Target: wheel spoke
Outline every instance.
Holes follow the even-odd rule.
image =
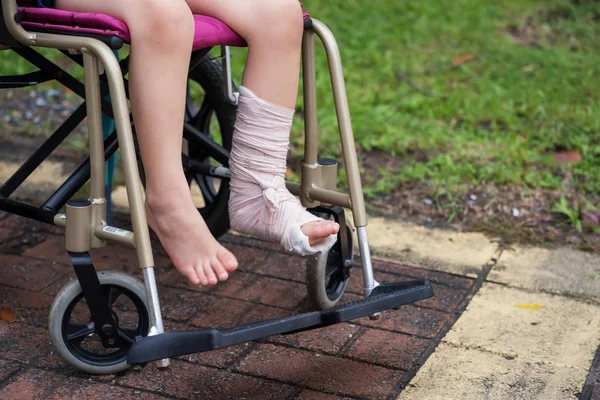
[[[339,271],[338,267],[335,265],[327,265],[325,273],[325,278],[328,278],[335,274]]]
[[[139,335],[140,333],[138,329],[125,329],[119,328],[118,331],[119,337],[120,337],[125,341],[131,344],[135,343],[135,337]]]
[[[93,322],[88,325],[69,325],[68,330],[67,340],[76,344],[80,344],[87,336],[95,332],[95,328]]]
[[[109,307],[112,307],[117,300],[121,295],[122,293],[115,288],[114,287],[110,287],[109,291],[108,300]]]

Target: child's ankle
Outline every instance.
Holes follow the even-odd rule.
[[[179,209],[193,205],[189,190],[187,187],[183,190],[179,189],[174,189],[166,191],[153,190],[149,188],[146,191],[146,197],[145,204],[147,209],[154,213],[162,213],[174,210],[175,209]]]

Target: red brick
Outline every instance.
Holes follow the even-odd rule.
[[[178,287],[183,287],[193,289],[197,289],[191,285],[176,269],[175,267],[168,267],[161,270],[156,271],[156,278],[159,283],[163,285],[173,286]]]
[[[6,212],[2,212],[3,216],[0,220],[0,227],[9,229],[18,228],[22,228],[24,224],[24,222],[28,220],[23,217],[18,217],[20,216],[10,214]]]
[[[213,286],[196,286],[192,284],[183,276],[178,271],[175,267],[171,265],[163,269],[160,269],[156,271],[157,280],[160,284],[172,287],[181,288],[198,292],[205,293],[210,293],[217,289]],[[237,270],[231,274],[229,279],[231,279],[241,271]],[[224,284],[221,281],[217,286],[217,287]]]
[[[250,270],[251,272],[262,275],[266,275],[286,280],[290,280],[302,283],[306,283],[306,258],[298,256],[272,252],[261,262],[255,263],[253,267]]]
[[[262,264],[269,253],[265,249],[252,247],[232,243],[224,242],[223,243],[224,246],[235,255],[239,265],[238,269],[242,271],[247,271],[254,270],[256,266]]]
[[[248,286],[255,280],[256,276],[246,272],[240,271],[236,271],[224,282],[220,282],[214,286],[210,286],[194,288],[194,290],[215,295],[235,298],[237,299],[244,300]]]
[[[245,352],[246,352],[250,345],[249,343],[229,347],[222,349],[193,354],[180,357],[180,358],[191,363],[212,367],[225,368],[229,366],[237,360]],[[184,329],[189,331],[189,328]]]
[[[34,369],[18,376],[11,381],[2,391],[3,398],[12,399],[63,399],[68,398],[99,399],[131,399],[135,398],[154,399],[164,399],[165,397],[158,394],[154,394],[132,389],[124,388],[103,383],[94,382],[89,379],[84,379],[67,376],[51,372]]]
[[[325,355],[319,355],[308,351],[291,349],[267,344],[260,346],[245,357],[240,363],[236,370],[256,376],[265,377],[288,383],[292,383],[307,387],[311,389],[330,393],[371,398],[384,398],[393,393],[393,389],[402,378],[403,373],[381,367],[360,363],[356,361]]]
[[[136,250],[127,246],[117,244],[108,242],[106,247],[93,249],[90,252],[94,266],[100,269],[107,269],[127,271],[139,271]],[[65,247],[64,236],[50,236],[40,244],[26,250],[23,255],[48,261],[56,262],[71,265],[69,257]],[[155,264],[159,267],[164,267],[170,263],[168,258],[155,253]]]
[[[203,305],[194,319],[190,322],[192,326],[200,328],[226,328],[252,322],[283,317],[290,314],[284,310],[263,305],[254,304],[238,300],[209,296],[205,296],[207,301]]]
[[[306,286],[299,283],[241,272],[232,275],[226,282],[218,284],[211,293],[212,294],[230,297],[243,300],[289,309],[294,309],[299,302],[306,298]]]
[[[305,284],[273,278],[267,276],[246,272],[242,270],[238,270],[232,273],[227,281],[221,282],[214,286],[200,287],[193,286],[174,269],[172,269],[159,276],[158,280],[162,284],[169,286],[174,286],[180,288],[184,288],[203,293],[234,298],[289,309],[295,309],[298,303],[306,298],[306,288]]]
[[[0,255],[0,265],[2,265],[2,273],[0,276],[0,284],[8,285],[13,287],[37,291],[42,289],[58,279],[69,271],[70,266],[66,264],[54,263],[46,261],[11,255]]]
[[[9,239],[12,235],[12,230],[7,228],[0,228],[0,244]]]
[[[242,271],[237,271],[231,274],[228,280],[224,282],[219,282],[216,286],[198,287],[191,286],[177,271],[168,271],[166,275],[159,278],[159,280],[162,284],[184,288],[188,288],[194,291],[217,296],[222,296],[289,309],[295,309],[297,304],[306,298],[306,286],[297,282],[285,281],[278,279],[254,274]]]
[[[22,365],[16,362],[5,360],[0,359],[0,384],[9,377],[13,374],[20,370],[22,367]]]
[[[42,293],[48,294],[54,296],[68,283],[72,280],[76,279],[76,275],[72,269],[71,272],[64,275],[43,290]]]
[[[252,247],[268,251],[272,251],[283,252],[282,246],[278,243],[264,241],[256,238],[245,236],[233,234],[227,234],[219,238],[219,241],[224,244],[227,243],[235,244],[248,247]]]
[[[382,313],[380,319],[376,321],[372,321],[367,317],[360,318],[354,321],[357,324],[380,329],[396,332],[401,332],[428,338],[434,338],[446,324],[453,322],[453,315],[434,310],[409,305],[403,307],[398,310],[390,310]]]
[[[0,321],[0,349],[2,349],[2,357],[5,359],[22,362],[30,362],[39,357],[46,357],[54,350],[50,340],[48,331],[20,322],[9,323],[4,321]]]
[[[308,390],[304,390],[296,396],[293,400],[350,400],[350,398],[327,394],[325,393]]]
[[[9,308],[13,313],[18,321],[24,322],[45,328],[48,323],[48,315],[50,307],[54,299],[52,296],[42,293],[33,293],[26,290],[7,287],[0,287],[0,306]]]
[[[282,335],[273,337],[267,340],[273,343],[282,343],[293,347],[302,348],[334,355],[339,353],[340,349],[353,337],[360,328],[352,324],[341,323],[321,329],[308,331],[290,335]]]
[[[290,386],[216,369],[208,368],[183,362],[178,360],[173,360],[172,364],[168,371],[159,371],[149,364],[141,371],[130,371],[116,381],[122,385],[144,389],[156,393],[160,393],[181,398],[198,399],[242,399],[246,398],[257,399],[283,399],[289,397],[296,389]]]
[[[189,288],[207,293],[213,293],[222,289],[225,284],[237,279],[239,284],[243,284],[248,278],[243,274],[249,272],[253,274],[272,276],[304,283],[305,270],[302,257],[292,257],[277,253],[270,254],[267,258],[268,253],[263,249],[259,249],[238,245],[225,243],[225,246],[235,254],[239,264],[239,268],[231,274],[229,280],[223,283],[219,283],[216,287],[200,288],[193,287],[175,268],[169,268],[157,274],[160,283],[170,286]],[[240,273],[243,277],[239,277]]]
[[[42,242],[31,248],[24,251],[22,255],[26,256],[41,259],[51,263],[58,263],[70,265],[70,261],[65,246],[65,241],[64,236],[49,236]]]
[[[400,368],[406,370],[410,369],[430,343],[430,341],[409,336],[375,329],[366,329],[347,350],[344,354],[346,356],[371,363],[379,364],[393,368]]]
[[[468,289],[472,288],[475,280],[473,279],[451,274],[427,269],[412,267],[385,261],[374,260],[373,267],[376,272],[375,275],[377,278],[379,271],[402,275],[409,277],[420,279],[427,279],[433,282],[441,283],[452,287]]]
[[[164,318],[179,322],[183,322],[187,321],[201,313],[212,299],[203,294],[186,290],[169,288],[160,286],[158,290],[162,314]]]
[[[120,271],[137,272],[140,270],[138,262],[137,252],[136,249],[123,245],[107,242],[106,247],[93,249],[90,252],[94,266],[99,269],[122,270]],[[166,257],[159,254],[155,250],[154,255],[155,267],[158,269],[166,267],[170,264],[170,260]]]

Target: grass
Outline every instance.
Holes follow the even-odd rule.
[[[397,162],[365,177],[368,196],[380,196],[409,183],[425,184],[435,193],[456,193],[468,186],[484,184],[506,185],[530,188],[565,189],[565,173],[570,175],[570,189],[591,198],[600,190],[600,83],[600,4],[592,0],[507,0],[499,2],[468,0],[405,2],[390,0],[312,0],[306,7],[314,17],[326,22],[337,38],[341,49],[356,141],[361,151],[380,150],[393,156]],[[324,155],[339,157],[336,122],[324,52],[319,49],[317,61],[320,140]],[[0,57],[0,73],[22,72],[27,67],[7,52]],[[574,164],[555,164],[550,154],[566,150],[580,152],[584,160]],[[292,131],[292,152],[301,158],[302,121],[296,120]],[[240,76],[245,58],[245,50],[234,51],[235,76]],[[302,110],[302,99],[299,95],[297,109]]]
[[[564,0],[483,2],[475,0],[407,2],[381,0],[368,2],[356,1],[311,1],[309,7],[315,17],[326,22],[338,39],[342,53],[356,139],[362,150],[380,149],[398,158],[398,165],[381,173],[372,182],[374,195],[383,194],[407,182],[420,182],[431,186],[432,190],[454,192],[467,185],[490,183],[554,189],[562,189],[565,175],[570,172],[575,190],[592,196],[600,187],[600,156],[600,84],[594,77],[600,76],[600,6],[597,2]],[[318,77],[321,137],[324,149],[336,148],[336,128],[327,74],[322,72]],[[556,165],[548,154],[566,149],[582,153],[583,161],[572,165]],[[302,126],[299,122],[293,129],[296,146],[300,142]],[[321,51],[317,71],[325,71],[325,57]]]

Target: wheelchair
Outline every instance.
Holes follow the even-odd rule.
[[[373,275],[367,233],[367,219],[342,70],[340,54],[333,34],[323,23],[305,14],[302,50],[302,70],[305,123],[305,144],[300,183],[287,182],[287,187],[310,211],[340,224],[337,242],[331,250],[309,257],[307,261],[307,293],[315,311],[223,329],[210,329],[174,332],[164,331],[154,271],[154,261],[143,202],[142,174],[134,134],[135,126],[127,105],[127,57],[119,62],[114,52],[129,42],[129,32],[125,23],[108,16],[29,7],[28,1],[2,0],[0,42],[40,69],[24,76],[0,76],[0,88],[16,88],[56,80],[85,100],[0,188],[0,210],[64,228],[66,247],[77,279],[70,282],[57,294],[50,311],[49,332],[58,353],[75,368],[91,374],[113,374],[134,365],[155,361],[159,367],[167,367],[172,357],[222,348],[278,334],[288,334],[327,326],[365,316],[377,319],[378,313],[433,296],[431,285],[427,280],[377,283]],[[225,24],[212,18],[195,15],[196,34],[189,70],[189,83],[202,87],[204,98],[199,108],[189,94],[183,134],[187,145],[182,151],[182,162],[190,183],[199,186],[205,204],[199,210],[216,238],[229,230],[227,203],[229,196],[228,167],[237,98],[230,71],[228,46],[245,46],[244,40]],[[39,208],[9,197],[86,117],[90,155]],[[319,38],[326,51],[334,97],[344,164],[349,190],[346,194],[336,190],[338,162],[317,156],[318,132],[316,94],[315,35]],[[119,148],[130,209],[132,231],[109,225],[107,219],[108,206],[105,190],[105,163]],[[139,266],[143,271],[143,283],[122,272],[97,272],[89,254],[91,249],[105,246],[107,242],[115,242],[136,248]],[[338,305],[346,287],[353,264],[354,230],[344,210],[352,210],[364,283],[364,299]],[[36,51],[35,47],[57,48],[84,68],[84,83],[77,79]],[[129,298],[135,327],[124,328],[114,302],[120,297]],[[116,129],[104,139],[102,113],[114,118]],[[72,198],[89,180],[91,192],[86,200]],[[209,51],[216,46],[222,47],[222,64]],[[84,309],[85,317],[73,318],[75,308]],[[98,342],[91,346],[85,344],[92,338]]]

